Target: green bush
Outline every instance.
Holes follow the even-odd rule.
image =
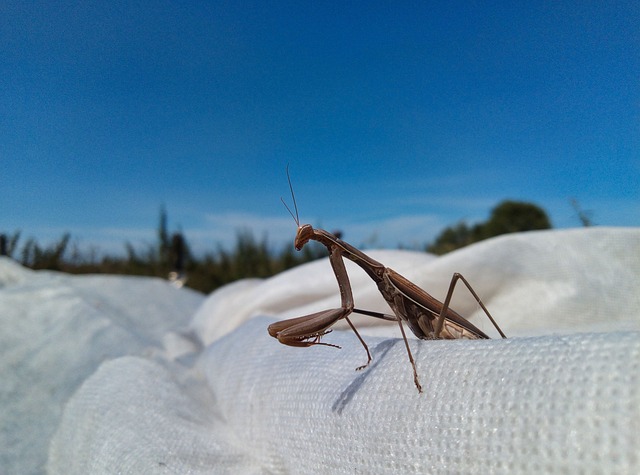
[[[542,208],[530,203],[505,200],[497,205],[492,211],[490,217],[487,221],[471,226],[461,222],[453,226],[445,228],[432,244],[428,245],[426,251],[440,255],[479,241],[503,234],[551,228],[551,223],[546,213]]]

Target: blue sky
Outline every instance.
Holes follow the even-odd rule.
[[[369,247],[419,246],[433,239],[446,225],[487,219],[492,207],[504,199],[527,200],[545,208],[556,228],[581,225],[569,201],[574,197],[598,225],[639,226],[640,217],[640,2],[625,2],[248,2],[238,0],[223,2],[42,2],[2,1],[0,8],[0,232],[20,231],[46,244],[68,230],[81,247],[121,253],[124,242],[153,244],[161,205],[167,206],[170,232],[181,229],[196,252],[232,243],[238,229],[251,229],[279,248],[294,238],[295,226],[279,199],[290,197],[284,168],[289,164],[302,220],[330,230],[341,229],[347,241]]]

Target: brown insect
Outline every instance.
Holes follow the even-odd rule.
[[[366,364],[357,368],[357,371],[367,367],[372,359],[367,345],[349,318],[350,313],[356,313],[398,322],[413,371],[414,382],[419,392],[422,392],[415,364],[402,323],[404,321],[418,338],[426,340],[441,339],[490,339],[487,335],[449,307],[456,283],[461,279],[502,337],[506,337],[467,280],[459,273],[453,274],[444,304],[392,269],[373,259],[351,245],[322,229],[313,228],[310,224],[299,225],[298,211],[288,171],[287,175],[295,209],[295,216],[283,201],[298,226],[294,246],[299,251],[311,240],[319,242],[328,249],[330,262],[337,280],[341,297],[341,307],[281,321],[269,325],[268,332],[282,344],[299,347],[322,345],[339,348],[338,346],[320,341],[323,336],[331,332],[330,327],[342,319],[346,320],[366,350],[368,360]],[[353,296],[349,279],[344,262],[345,257],[361,267],[377,285],[380,292],[391,308],[395,315],[391,315],[354,308]]]

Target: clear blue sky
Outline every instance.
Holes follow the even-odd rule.
[[[121,252],[124,242],[153,244],[161,205],[167,206],[170,231],[182,229],[193,248],[200,251],[231,243],[238,229],[248,228],[280,248],[294,237],[295,225],[279,200],[290,197],[284,169],[289,162],[302,220],[331,230],[342,229],[345,240],[370,247],[425,244],[447,225],[486,219],[492,207],[505,198],[535,202],[548,212],[555,228],[581,225],[569,201],[575,197],[597,225],[640,226],[640,2],[624,2],[248,2],[244,1],[188,2],[138,1],[25,2],[4,0],[0,8],[0,230],[49,242],[68,230],[81,246]]]

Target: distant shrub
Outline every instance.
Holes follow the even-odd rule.
[[[431,245],[427,245],[426,251],[440,255],[479,241],[503,234],[551,228],[551,223],[545,211],[536,205],[530,203],[505,200],[497,205],[492,211],[489,219],[485,222],[470,226],[463,222],[444,229]]]

